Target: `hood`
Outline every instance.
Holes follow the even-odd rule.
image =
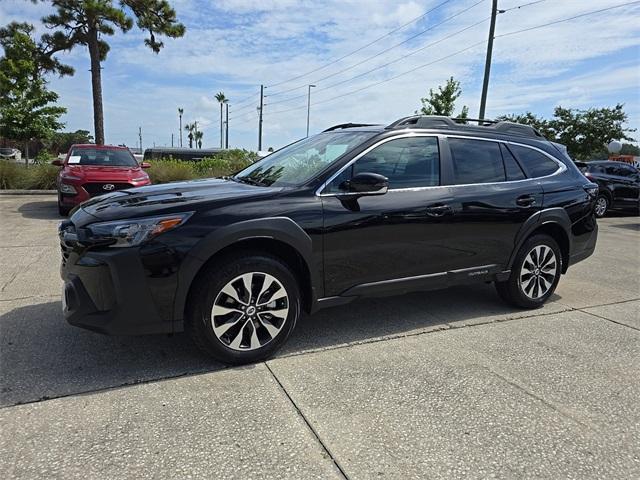
[[[79,178],[84,181],[99,181],[119,183],[125,183],[134,178],[142,176],[142,168],[138,166],[115,166],[81,165],[67,165],[64,170],[63,175],[67,175]]]
[[[153,185],[123,190],[93,198],[81,204],[82,215],[89,215],[95,219],[108,220],[149,216],[179,211],[187,211],[200,208],[204,204],[219,203],[223,205],[234,200],[249,197],[261,197],[281,191],[281,187],[269,187],[255,186],[224,179],[204,179],[190,181]],[[89,223],[88,220],[81,223]]]

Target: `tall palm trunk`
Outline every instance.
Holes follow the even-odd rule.
[[[102,98],[101,77],[100,54],[97,29],[94,27],[89,27],[88,32],[88,45],[90,56],[91,74],[93,101],[94,127],[95,143],[101,145],[105,143],[104,134],[104,119]]]
[[[223,138],[223,103],[220,103],[220,147],[221,149],[224,147]]]

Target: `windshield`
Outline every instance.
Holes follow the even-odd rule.
[[[283,148],[246,168],[234,176],[235,180],[266,186],[291,186],[300,185],[311,179],[334,161],[340,156],[373,136],[377,132],[330,132],[319,134],[302,140]]]
[[[111,166],[122,166],[135,167],[139,165],[129,150],[120,149],[114,150],[91,148],[77,148],[72,150],[67,162],[70,165],[88,165]]]

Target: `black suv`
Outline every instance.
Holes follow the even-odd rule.
[[[342,124],[287,146],[230,177],[143,187],[115,192],[86,201],[60,227],[65,316],[70,324],[109,334],[173,333],[187,330],[201,349],[228,364],[261,360],[276,351],[290,335],[301,312],[348,303],[357,298],[440,288],[474,282],[494,282],[500,297],[519,308],[537,308],[551,296],[567,267],[593,254],[598,230],[594,214],[597,186],[584,177],[568,156],[530,127],[509,122],[460,124],[447,117],[411,116],[386,126]]]
[[[631,164],[615,161],[592,161],[575,163],[587,178],[599,186],[599,191],[595,211],[597,217],[603,217],[609,209],[621,209],[630,210],[640,213],[640,171]]]

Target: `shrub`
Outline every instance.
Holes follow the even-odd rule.
[[[223,152],[213,157],[207,157],[200,161],[183,161],[172,159],[155,160],[150,162],[151,166],[148,171],[153,184],[163,183],[201,178],[211,178],[225,176],[233,174],[241,170],[257,160],[258,157],[256,153],[240,149],[236,149]]]
[[[21,173],[20,169],[25,167],[22,167],[18,164],[12,161],[6,160],[0,160],[0,189],[16,189],[21,177]]]
[[[151,162],[151,167],[147,170],[153,184],[187,180],[197,178],[193,166],[193,162],[188,162],[171,159],[167,159],[165,160],[159,160]]]
[[[56,188],[56,179],[59,169],[52,165],[46,164],[25,166],[25,165],[3,160],[0,163],[0,189],[25,189],[44,190]]]

